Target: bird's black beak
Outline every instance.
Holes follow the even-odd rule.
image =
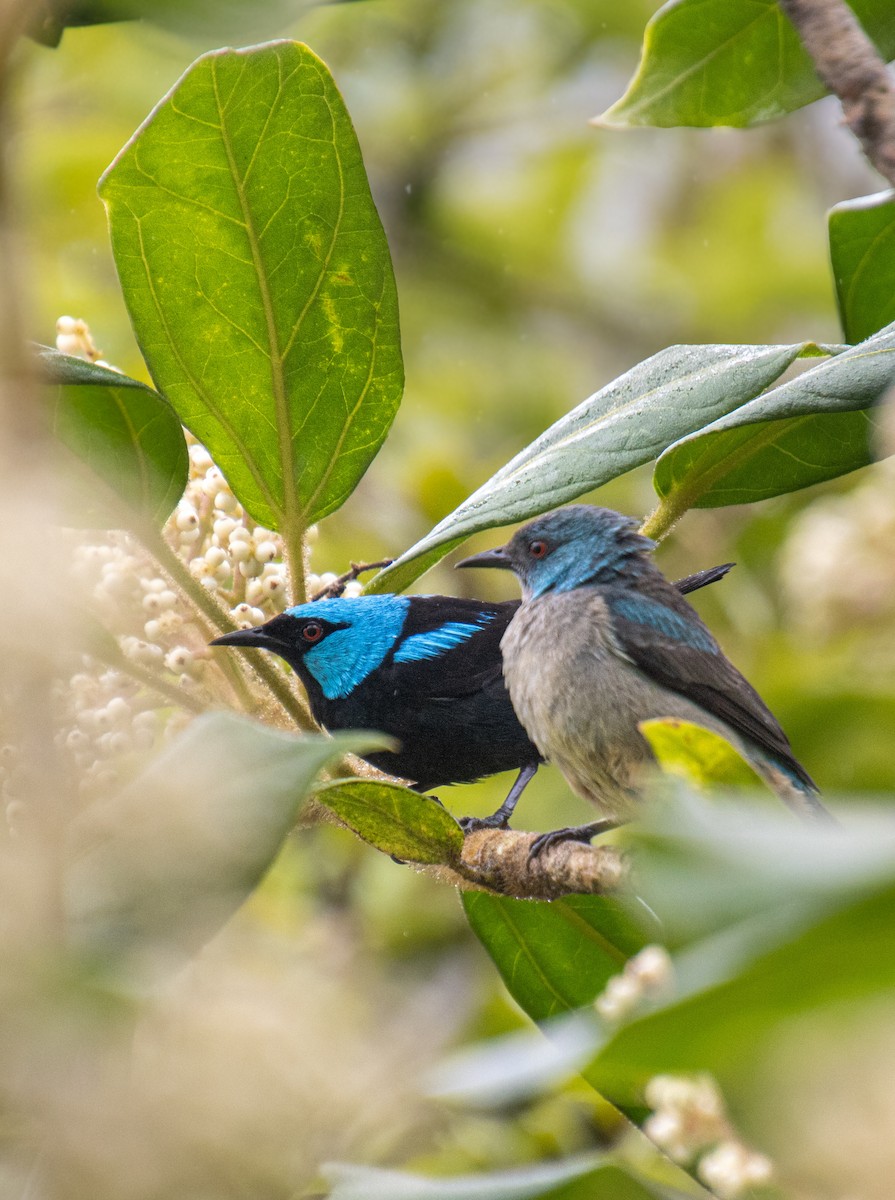
[[[455,568],[480,567],[512,570],[512,563],[505,547],[499,547],[494,549],[485,551],[461,560],[455,564]]]
[[[281,644],[261,626],[234,631],[212,640],[208,645],[215,646],[234,646],[239,648],[256,647],[274,650]]]

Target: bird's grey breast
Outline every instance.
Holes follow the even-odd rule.
[[[640,721],[663,716],[695,721],[730,737],[732,731],[686,698],[649,678],[630,660],[614,635],[611,615],[598,587],[548,594],[520,606],[501,642],[506,682],[517,716],[542,755],[560,768],[574,790],[613,816],[630,815],[644,781],[644,769],[655,760],[639,728]]]
[[[563,593],[550,593],[520,606],[501,642],[507,686],[518,717],[541,753],[558,766],[578,793],[598,803],[603,810],[619,814],[629,809],[631,792],[650,753],[636,725],[641,714],[652,707],[646,694],[654,687],[626,660],[614,637],[610,615],[598,589],[578,589]]]

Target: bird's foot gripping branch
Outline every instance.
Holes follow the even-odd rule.
[[[478,889],[520,899],[553,900],[572,893],[599,894],[615,892],[623,886],[627,872],[625,856],[618,848],[568,839],[547,847],[541,854],[531,853],[540,834],[503,829],[477,829],[466,833],[435,798],[420,795],[402,786],[373,780],[347,780],[324,785],[315,792],[315,799],[368,843],[399,860],[430,871],[463,889]]]

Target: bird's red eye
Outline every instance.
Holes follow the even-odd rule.
[[[307,642],[312,644],[320,641],[324,635],[324,628],[320,623],[311,621],[307,623],[302,630],[301,637]]]
[[[529,543],[528,550],[530,556],[535,559],[541,559],[545,557],[548,551],[548,543],[542,540],[535,540]]]

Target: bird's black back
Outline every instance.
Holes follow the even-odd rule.
[[[375,728],[401,740],[401,750],[366,755],[367,760],[384,771],[414,781],[420,790],[457,782],[468,782],[487,775],[540,762],[540,756],[517,719],[503,680],[500,641],[520,602],[495,603],[441,596],[410,596],[409,607],[401,633],[383,662],[343,699],[327,699],[313,678],[304,678],[315,717],[327,729]],[[436,631],[451,623],[480,622],[486,622],[465,640],[431,657],[412,661],[395,661],[408,638]]]

